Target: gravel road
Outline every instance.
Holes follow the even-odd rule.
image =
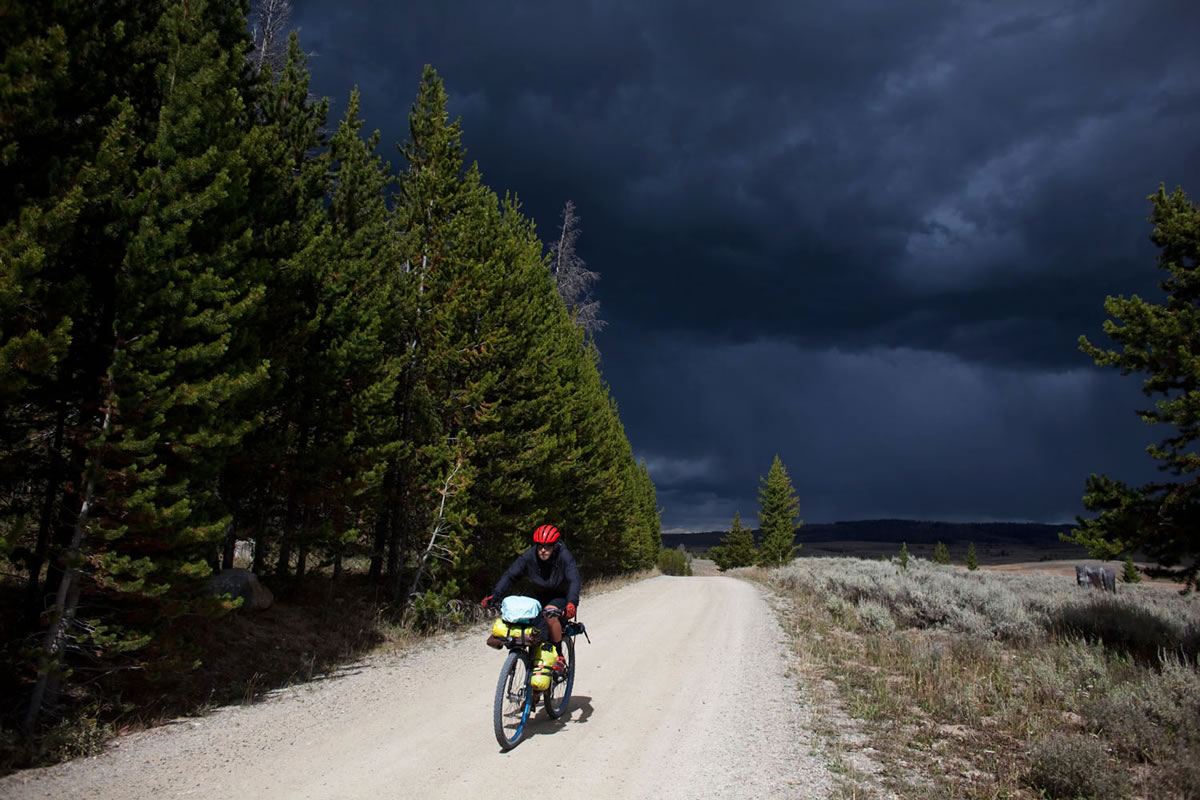
[[[485,798],[550,789],[556,797],[679,798],[825,798],[832,792],[832,779],[810,730],[810,710],[787,673],[788,646],[760,587],[734,577],[660,576],[581,601],[579,618],[587,624],[592,643],[576,639],[577,673],[569,715],[554,722],[540,708],[526,739],[511,752],[501,752],[492,733],[492,697],[504,653],[485,646],[487,625],[415,652],[377,656],[332,678],[283,690],[257,705],[230,708],[121,738],[101,756],[10,776],[0,781],[0,798],[25,798],[256,798]]]

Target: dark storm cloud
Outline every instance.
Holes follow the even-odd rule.
[[[1096,375],[1076,346],[1079,333],[1098,338],[1106,294],[1156,291],[1145,196],[1161,182],[1191,188],[1200,174],[1199,4],[1191,2],[860,2],[819,4],[758,0],[700,8],[685,2],[368,3],[296,3],[316,91],[332,96],[337,117],[353,84],[361,86],[367,126],[380,128],[393,165],[423,63],[436,66],[463,121],[465,144],[493,189],[517,191],[545,238],[554,229],[564,200],[573,199],[583,220],[579,254],[603,277],[596,291],[610,325],[601,338],[604,366],[635,449],[650,460],[668,523],[725,525],[735,504],[743,507],[776,448],[783,454],[819,519],[874,514],[1043,517],[1076,513],[1084,475],[1108,465],[1139,471],[1148,432],[1132,417],[1137,385]],[[965,442],[988,457],[963,459]]]
[[[1137,453],[1146,444],[1146,428],[1133,418],[1132,408],[1142,404],[1135,387],[1084,368],[1062,372],[1000,369],[973,364],[944,353],[896,349],[810,351],[777,341],[701,346],[669,337],[651,345],[661,358],[643,365],[621,405],[627,417],[642,422],[633,433],[655,478],[661,504],[673,510],[671,524],[685,529],[727,527],[735,511],[751,521],[757,511],[757,487],[778,452],[795,484],[803,518],[815,522],[844,518],[848,507],[861,517],[1070,521],[1077,512],[1086,474],[1123,468],[1117,453]],[[1125,471],[1125,478],[1151,479],[1148,464]],[[668,407],[655,400],[663,396],[675,399]],[[1099,397],[1116,398],[1118,403],[1098,402]]]

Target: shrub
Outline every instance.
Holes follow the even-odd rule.
[[[1127,556],[1125,560],[1121,578],[1124,583],[1133,584],[1142,582],[1142,580],[1140,572],[1134,563],[1131,556]]]
[[[674,550],[664,548],[660,550],[658,561],[658,568],[664,575],[685,576],[693,575],[689,555],[683,550]]]
[[[114,734],[111,725],[102,722],[97,718],[96,709],[91,707],[78,717],[64,719],[48,731],[42,744],[46,756],[51,763],[96,755],[103,751],[106,741]]]
[[[1101,642],[1109,649],[1129,655],[1145,663],[1157,663],[1160,649],[1183,652],[1191,659],[1196,658],[1195,644],[1186,625],[1163,609],[1124,600],[1097,598],[1063,605],[1051,618],[1051,629],[1060,635],[1077,636]]]
[[[845,627],[850,627],[857,619],[854,606],[852,605],[839,595],[835,594],[826,595],[825,602],[825,608],[836,621]]]
[[[887,608],[881,604],[870,600],[861,600],[856,604],[855,612],[860,625],[869,630],[883,632],[889,632],[895,630],[896,624]]]
[[[1053,733],[1036,743],[1031,753],[1032,763],[1029,778],[1030,784],[1053,800],[1075,800],[1079,798],[1102,798],[1126,796],[1127,775],[1113,768],[1109,761],[1103,745],[1097,740],[1081,734],[1065,733]]]
[[[416,631],[429,632],[459,624],[467,619],[466,605],[457,597],[460,593],[457,583],[451,579],[440,591],[429,589],[413,598],[406,612],[406,618]]]
[[[1148,672],[1140,680],[1119,683],[1095,695],[1081,710],[1091,730],[1105,734],[1125,755],[1141,760],[1158,763],[1176,760],[1179,749],[1200,749],[1200,670],[1176,657],[1162,659],[1160,673]]]

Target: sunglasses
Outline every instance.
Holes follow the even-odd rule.
[[[555,544],[540,544],[536,545],[537,550],[553,551],[557,545]]]

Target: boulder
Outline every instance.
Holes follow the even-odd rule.
[[[261,583],[255,573],[246,568],[229,568],[216,573],[209,578],[208,589],[211,594],[218,596],[229,594],[232,599],[243,598],[242,610],[264,610],[272,605],[274,598],[273,593]]]

